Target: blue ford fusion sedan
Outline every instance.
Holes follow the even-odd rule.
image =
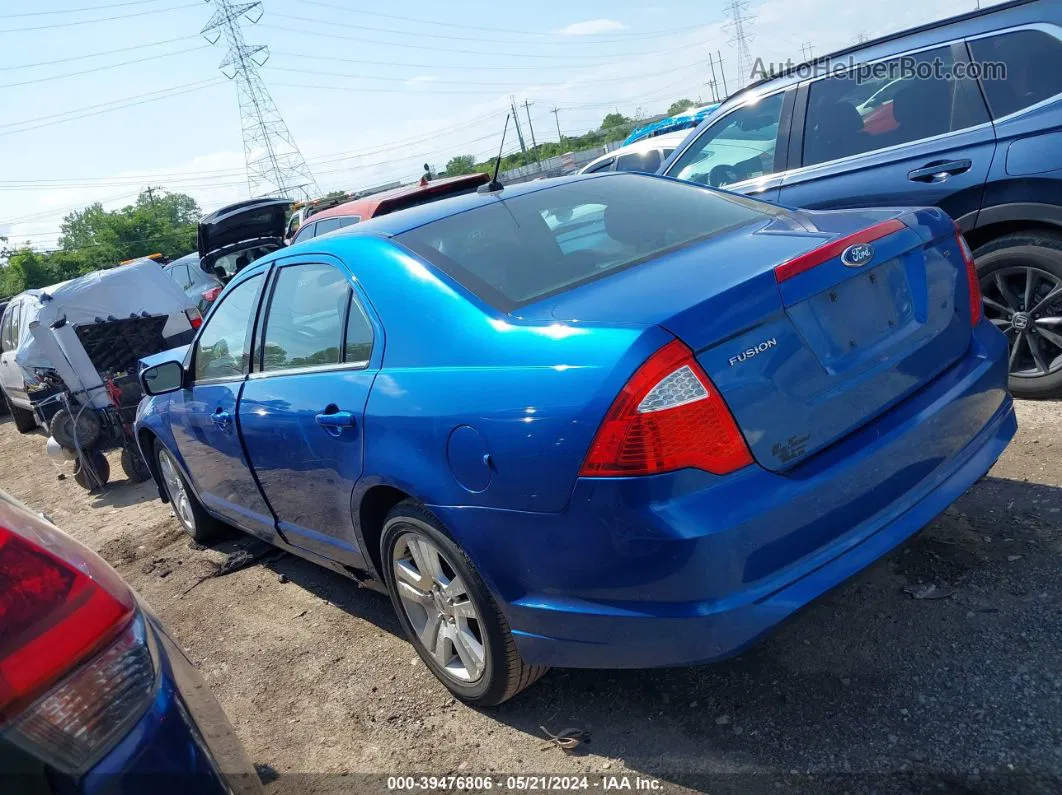
[[[613,668],[692,664],[731,656],[791,613],[883,555],[926,524],[990,468],[1017,429],[1007,383],[1006,337],[984,318],[971,253],[950,218],[935,208],[802,212],[662,177],[619,173],[533,183],[457,197],[381,217],[271,254],[239,272],[220,297],[191,346],[145,361],[136,432],[160,489],[188,533],[205,540],[223,522],[389,593],[405,632],[429,668],[460,698],[487,706],[510,698],[553,666]]]

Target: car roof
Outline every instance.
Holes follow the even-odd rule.
[[[438,178],[431,180],[421,180],[415,183],[350,201],[313,213],[306,218],[305,223],[333,217],[344,217],[357,216],[363,219],[373,218],[381,204],[421,193],[429,194],[451,185],[463,184],[476,185],[487,182],[486,174],[477,173]]]
[[[725,100],[715,113],[706,118],[697,129],[703,129],[722,113],[737,105],[744,104],[751,99],[800,82],[814,76],[827,74],[830,65],[837,60],[852,58],[856,62],[873,60],[898,55],[910,48],[910,40],[920,35],[972,20],[976,20],[1005,11],[1038,3],[1043,0],[1011,0],[895,32],[832,52],[807,61],[794,64],[783,71],[751,83]],[[855,57],[866,52],[870,57],[861,60]],[[924,43],[932,47],[932,40]]]

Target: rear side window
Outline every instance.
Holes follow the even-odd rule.
[[[341,352],[350,301],[351,289],[345,275],[338,268],[325,264],[301,264],[285,267],[279,270],[265,322],[263,357],[263,371],[272,371],[337,364],[342,361]]]
[[[17,310],[18,304],[11,304],[5,311],[0,329],[0,349],[5,352],[12,350],[16,347],[13,334],[14,324],[14,317]]]
[[[953,60],[950,47],[941,47],[879,64],[875,74],[865,76],[857,69],[847,73],[818,80],[810,85],[804,140],[803,165],[807,166],[925,139],[970,127],[988,121],[983,104],[970,102],[966,81],[952,79]]]
[[[982,82],[991,111],[995,118],[1006,116],[1062,93],[1062,72],[1056,66],[1062,59],[1062,42],[1046,32],[1035,30],[1022,30],[970,41],[969,45],[974,60],[983,64],[1003,64],[1006,73],[994,73],[988,68]]]
[[[309,222],[302,225],[296,235],[292,240],[292,244],[316,237],[315,229],[316,227],[316,222]]]
[[[259,289],[262,281],[261,275],[256,275],[235,286],[212,312],[197,341],[194,356],[195,380],[208,379],[237,378],[246,373],[248,368],[248,338],[252,317],[255,313]]]
[[[341,218],[336,217],[332,218],[328,218],[318,221],[314,236],[320,236],[339,228],[343,225]]]
[[[647,173],[655,173],[662,163],[661,151],[654,149],[643,152],[617,156],[615,171],[633,171]]]
[[[488,303],[507,312],[538,299],[564,291],[725,231],[780,212],[771,205],[670,180],[630,174],[616,174],[566,183],[506,199],[503,191],[499,200],[413,229],[397,236],[397,240],[441,269]]]

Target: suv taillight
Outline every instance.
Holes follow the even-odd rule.
[[[223,288],[220,286],[216,286],[202,292],[201,297],[207,303],[211,303],[216,300]]]
[[[109,747],[124,727],[140,716],[153,695],[157,671],[152,643],[131,591],[98,557],[45,523],[14,511],[10,504],[0,503],[0,518],[19,527],[17,532],[0,524],[0,735],[58,769],[74,774],[82,772]]]
[[[686,468],[697,468],[716,474],[726,474],[753,463],[752,456],[724,400],[696,361],[690,349],[679,340],[674,340],[657,351],[634,374],[616,398],[597,432],[581,470],[581,476],[615,477],[649,475]]]
[[[974,327],[981,321],[983,313],[983,298],[974,258],[971,250],[961,231],[956,227],[956,237],[964,262],[968,286],[970,305],[971,323]]]
[[[192,329],[198,329],[202,324],[203,318],[198,308],[190,308],[185,310],[185,314],[191,325]]]

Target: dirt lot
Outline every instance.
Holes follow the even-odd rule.
[[[238,536],[212,549],[194,550],[150,485],[123,482],[118,457],[110,456],[116,479],[102,495],[89,496],[44,455],[42,435],[18,436],[9,418],[0,418],[0,485],[103,554],[153,606],[207,678],[272,792],[368,790],[358,773],[577,773],[651,776],[667,783],[668,792],[684,787],[709,791],[1062,792],[1062,403],[1019,405],[1020,434],[991,473],[911,543],[814,605],[742,657],[711,667],[631,672],[555,671],[501,709],[479,712],[454,701],[401,638],[387,599],[289,555],[189,588],[246,540]],[[544,749],[542,728],[588,728],[593,738],[585,753],[569,756],[554,747]],[[927,585],[937,586],[932,600],[912,596]]]

